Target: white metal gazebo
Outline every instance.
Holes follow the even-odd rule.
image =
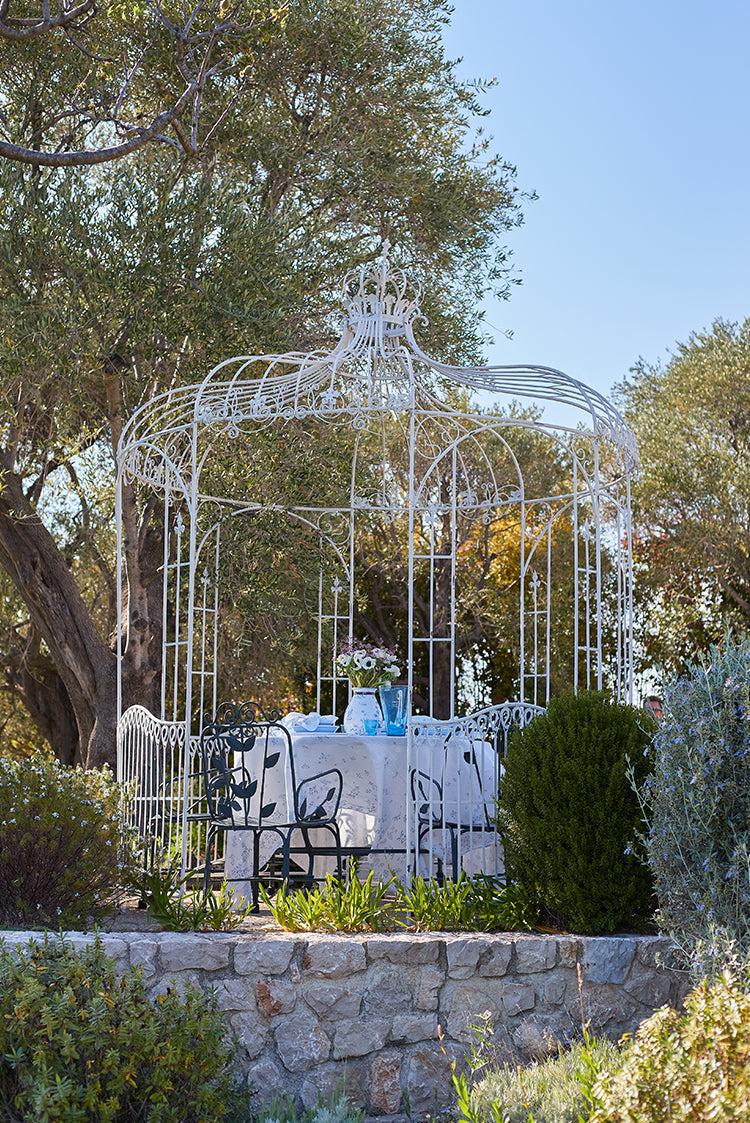
[[[409,730],[431,721],[474,723],[485,739],[524,721],[544,706],[561,677],[573,687],[606,687],[622,700],[633,700],[630,476],[638,461],[634,437],[615,408],[597,392],[561,372],[543,367],[455,368],[434,360],[421,350],[414,333],[421,320],[420,286],[391,264],[387,242],[378,261],[345,278],[343,332],[331,351],[231,357],[214,368],[201,383],[176,388],[149,400],[131,417],[121,437],[118,479],[118,604],[127,606],[119,496],[124,483],[138,482],[158,495],[164,511],[161,713],[151,715],[138,705],[117,713],[119,777],[135,784],[134,817],[145,833],[157,786],[173,780],[169,829],[187,867],[193,861],[188,812],[192,749],[201,719],[221,702],[218,658],[223,594],[222,547],[229,527],[266,511],[294,528],[318,563],[316,603],[310,605],[308,625],[317,650],[312,698],[318,710],[339,713],[348,698],[348,683],[335,668],[341,642],[355,634],[362,619],[367,540],[380,528],[393,550],[392,581],[400,580],[400,640],[412,717]],[[294,457],[294,433],[337,438],[347,471],[328,474],[280,498],[256,475],[225,470],[278,432]],[[484,585],[469,607],[480,629],[483,603],[491,615],[502,601],[513,635],[504,637],[505,661],[513,664],[506,697],[482,697],[470,657],[466,583],[481,563]],[[409,791],[403,791],[407,856],[413,845]],[[537,404],[563,407],[561,417],[544,418]],[[405,749],[411,760],[417,751],[410,731]],[[539,471],[546,458],[555,463],[555,473]],[[128,619],[118,631],[127,645]]]

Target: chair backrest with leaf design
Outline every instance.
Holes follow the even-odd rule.
[[[267,715],[257,703],[248,702],[238,706],[231,703],[222,703],[214,717],[205,719],[200,736],[201,761],[209,817],[213,823],[226,829],[257,829],[287,818],[286,784],[285,773],[287,757],[291,755],[291,741],[288,730],[278,720],[278,711]]]

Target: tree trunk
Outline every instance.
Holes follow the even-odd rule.
[[[24,494],[20,477],[6,472],[0,494],[0,561],[26,604],[34,627],[48,648],[75,715],[82,761],[85,767],[115,766],[116,760],[116,657],[96,630],[87,607],[57,545]]]
[[[18,698],[24,706],[39,732],[49,743],[56,758],[66,765],[73,765],[82,763],[80,741],[76,717],[67,692],[52,660],[40,650],[40,637],[33,628],[31,641],[21,650],[12,651],[7,658],[5,676],[8,693]]]

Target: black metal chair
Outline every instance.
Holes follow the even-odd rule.
[[[443,757],[439,767],[428,772],[418,767],[411,770],[411,796],[416,812],[417,838],[417,866],[419,870],[422,857],[429,856],[432,847],[424,843],[433,835],[447,836],[450,854],[450,877],[457,882],[461,872],[461,840],[467,836],[471,844],[477,838],[498,839],[494,815],[496,792],[485,791],[486,781],[479,766],[473,742],[460,750],[460,758],[466,767],[463,771],[465,779],[472,781],[480,800],[469,799],[459,802],[456,793],[448,802],[445,797],[446,776],[445,769],[448,745],[455,732],[448,726],[448,733],[442,745]],[[436,879],[442,884],[445,874],[445,854],[435,857],[436,865]]]
[[[273,853],[281,851],[281,883],[289,882],[292,855],[306,857],[307,867],[303,882],[311,885],[315,881],[314,862],[317,857],[326,856],[335,858],[338,877],[343,875],[341,839],[337,819],[343,784],[342,772],[335,767],[297,781],[291,736],[275,710],[266,715],[257,703],[248,702],[240,705],[224,703],[213,718],[206,717],[200,734],[200,753],[208,817],[203,888],[208,891],[211,869],[211,851],[214,841],[221,832],[249,832],[252,837],[252,863],[247,880],[251,882],[253,908],[257,912],[261,869],[261,839],[264,834],[273,833],[279,838]],[[332,843],[326,846],[311,837],[311,830],[323,830],[331,835]],[[288,806],[287,790],[291,796],[291,810]]]
[[[428,849],[424,842],[437,831],[447,833],[450,845],[451,875],[456,880],[460,874],[462,837],[475,835],[497,841],[496,820],[497,785],[511,729],[524,727],[545,709],[540,705],[524,702],[502,702],[461,717],[439,721],[414,717],[413,734],[427,746],[432,741],[442,745],[442,758],[436,768],[434,757],[430,761],[430,768],[425,768],[419,756],[411,773],[411,797],[416,808],[417,862]],[[445,801],[447,781],[455,780],[447,766],[451,745],[457,750],[452,756],[452,768],[461,768],[463,781],[475,789],[468,822],[458,799]],[[443,878],[444,859],[437,858],[438,877]],[[488,776],[487,752],[491,753],[492,767]],[[462,757],[465,768],[457,763]]]

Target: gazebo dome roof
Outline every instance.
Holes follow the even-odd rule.
[[[365,428],[372,416],[413,409],[419,412],[456,414],[460,412],[436,396],[435,377],[501,399],[547,401],[579,412],[581,431],[602,439],[621,452],[624,470],[631,471],[638,463],[635,438],[617,409],[596,390],[554,368],[535,365],[501,365],[482,367],[456,367],[437,361],[422,350],[414,336],[415,325],[428,322],[420,309],[421,285],[391,264],[387,240],[378,261],[351,272],[343,280],[341,293],[345,311],[340,339],[331,350],[231,357],[217,364],[202,382],[172,389],[149,400],[136,411],[123,432],[119,456],[130,474],[155,483],[154,458],[165,457],[183,466],[188,448],[203,429],[233,437],[246,429],[264,428],[278,422],[314,417],[325,423]],[[572,426],[536,421],[536,428],[572,430]]]

